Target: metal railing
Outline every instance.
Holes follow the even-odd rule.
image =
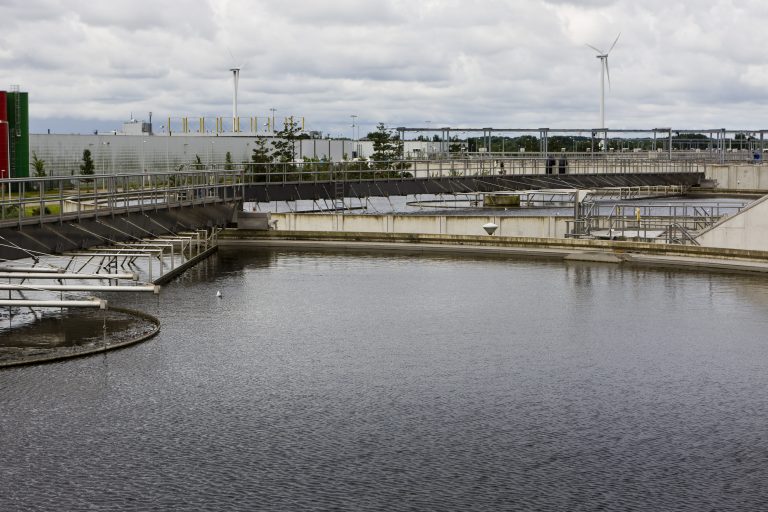
[[[242,198],[243,171],[195,170],[185,171],[140,174],[96,175],[68,177],[22,178],[0,180],[0,226],[32,224],[55,218],[61,221],[77,219],[92,212],[114,214],[230,201]]]
[[[286,183],[340,181],[350,182],[372,180],[498,176],[578,174],[633,174],[656,173],[689,173],[704,172],[705,165],[695,161],[644,160],[619,158],[609,159],[590,159],[544,158],[527,158],[464,159],[460,160],[403,160],[388,162],[351,161],[347,162],[296,162],[257,164],[226,164],[211,166],[215,169],[231,168],[244,171],[246,183],[265,182],[269,183],[282,182]]]
[[[650,240],[660,240],[669,243],[696,243],[694,234],[714,225],[724,217],[738,213],[746,206],[720,202],[701,204],[690,203],[641,205],[633,204],[613,204],[606,210],[595,203],[583,205],[581,218],[566,221],[568,237],[575,238],[638,238]]]
[[[574,160],[545,158],[474,159],[437,161],[427,160],[401,160],[389,162],[352,161],[348,162],[305,162],[225,164],[196,169],[135,174],[108,174],[31,178],[0,179],[0,225],[29,224],[55,218],[60,221],[78,219],[85,213],[97,211],[114,214],[243,199],[245,185],[272,184],[324,183],[333,184],[328,190],[335,190],[335,184],[361,181],[499,177],[527,175],[551,175],[554,181],[557,174],[592,174],[695,173],[704,171],[703,165],[693,161],[679,162],[620,159],[578,159]]]

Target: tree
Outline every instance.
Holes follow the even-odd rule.
[[[272,157],[271,157],[269,148],[267,146],[267,138],[263,136],[257,136],[255,142],[255,146],[252,151],[251,160],[252,163],[268,163],[272,162]]]
[[[195,157],[194,163],[192,165],[193,168],[198,170],[202,170],[206,167],[205,166],[202,162],[200,156],[196,154]]]
[[[262,165],[272,163],[272,157],[269,149],[267,146],[267,138],[263,136],[256,136],[255,145],[251,155],[251,162],[254,164],[263,164],[258,166],[252,165],[248,166],[251,173],[259,173],[254,179],[257,181],[266,181],[266,175],[263,173],[270,172],[270,166]]]
[[[32,163],[31,165],[35,173],[35,177],[45,177],[46,175],[45,167],[46,161],[38,158],[34,151],[32,155],[33,157]]]
[[[225,170],[231,170],[233,169],[231,152],[227,151],[225,157],[225,167],[224,165]]]
[[[459,155],[464,151],[464,147],[458,136],[452,136],[448,148],[449,153],[453,156]]]
[[[92,175],[95,173],[95,169],[94,162],[91,155],[91,150],[85,149],[82,156],[82,162],[83,162],[80,166],[80,174],[85,175]]]
[[[540,147],[539,140],[537,137],[530,135],[524,135],[513,139],[515,145],[519,148],[523,148],[527,152],[536,152],[540,151]]]
[[[367,138],[373,142],[373,153],[370,158],[373,163],[375,169],[388,169],[392,168],[391,162],[398,159],[400,153],[399,138],[392,135],[391,130],[388,130],[383,123],[379,123],[375,132],[371,132],[367,134]]]
[[[276,133],[276,137],[272,142],[273,149],[272,156],[273,160],[280,162],[293,162],[296,160],[295,141],[299,139],[299,133],[302,131],[300,126],[292,117],[285,119],[283,129]]]

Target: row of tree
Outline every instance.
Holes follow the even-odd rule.
[[[251,156],[251,164],[250,171],[257,174],[257,181],[267,181],[269,175],[269,181],[280,180],[282,175],[289,179],[297,179],[292,174],[289,178],[286,174],[298,171],[299,162],[296,153],[296,141],[304,138],[297,123],[289,117],[281,131],[277,132],[274,138],[257,137]],[[373,142],[373,152],[368,160],[354,160],[354,168],[359,174],[361,179],[372,177],[394,177],[401,176],[410,165],[402,161],[403,147],[401,138],[381,122],[374,131],[367,134],[367,139]],[[328,178],[333,176],[333,166],[327,156],[321,159],[304,157],[301,162],[314,163],[313,168],[316,172],[328,174]]]
[[[90,150],[84,149],[82,156],[81,163],[79,167],[81,175],[91,175],[95,174],[95,164]],[[46,161],[39,158],[35,152],[33,152],[31,166],[34,173],[34,177],[43,177],[47,176],[46,167]]]

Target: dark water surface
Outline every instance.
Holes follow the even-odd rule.
[[[0,510],[533,510],[754,511],[768,508],[768,279],[733,275],[648,271],[598,264],[556,264],[528,261],[266,251],[223,252],[164,289],[160,298],[121,296],[121,304],[157,315],[163,324],[160,335],[147,343],[104,356],[0,372]]]

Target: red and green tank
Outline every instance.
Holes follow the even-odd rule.
[[[8,128],[6,138],[10,163],[10,177],[28,177],[30,168],[29,147],[29,126],[28,93],[12,91],[3,93],[5,97],[3,103],[6,111],[7,123],[0,123]],[[0,138],[3,135],[0,127]],[[0,159],[2,155],[2,149],[0,149]]]

